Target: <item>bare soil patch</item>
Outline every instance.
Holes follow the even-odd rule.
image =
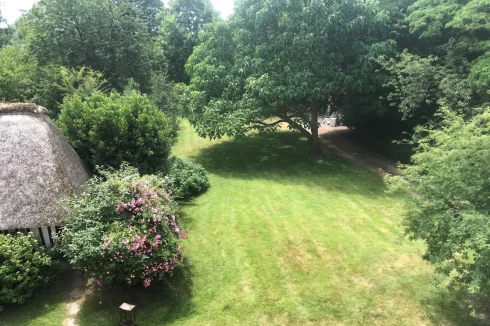
[[[368,169],[374,173],[382,177],[387,174],[395,175],[400,174],[396,167],[396,162],[387,157],[372,151],[354,142],[350,136],[354,132],[345,126],[333,127],[322,125],[319,130],[321,140],[329,147],[334,149],[343,156]]]

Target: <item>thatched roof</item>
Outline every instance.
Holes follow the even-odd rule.
[[[84,184],[90,176],[82,161],[56,126],[45,114],[46,110],[34,104],[0,104],[0,230],[56,225],[60,225],[63,209],[59,204],[59,200],[73,193],[80,193]]]

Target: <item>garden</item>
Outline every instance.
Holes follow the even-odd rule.
[[[52,326],[201,324],[318,325],[490,325],[487,301],[490,294],[490,169],[490,28],[486,1],[470,0],[449,5],[428,0],[405,1],[235,0],[233,15],[221,17],[210,0],[63,0],[40,0],[8,26],[0,13],[0,187],[0,310],[0,325]],[[331,143],[338,126],[325,126],[322,121],[340,121],[344,136]]]
[[[115,325],[119,319],[118,306],[125,301],[137,305],[137,321],[143,325],[176,324],[303,324],[307,323],[330,324],[376,324],[394,325],[431,324],[460,325],[479,324],[479,319],[470,317],[467,299],[437,285],[440,279],[429,264],[421,259],[424,249],[423,242],[411,242],[404,237],[400,224],[403,211],[403,197],[385,194],[385,186],[379,177],[327,150],[323,158],[310,158],[304,145],[306,140],[291,132],[254,136],[237,142],[226,140],[210,142],[197,136],[188,122],[184,119],[173,154],[202,164],[208,172],[211,187],[202,195],[180,206],[181,223],[190,230],[184,244],[184,264],[172,275],[146,289],[112,287],[104,289],[101,296],[96,292],[88,296],[78,315],[79,325]],[[61,279],[39,296],[12,310],[8,309],[2,313],[3,325],[59,325],[66,317],[66,285]]]

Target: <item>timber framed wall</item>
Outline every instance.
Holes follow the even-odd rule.
[[[0,231],[0,233],[5,235],[9,234],[14,235],[18,233],[26,234],[32,232],[34,236],[38,239],[43,246],[47,247],[51,247],[54,243],[53,239],[53,235],[61,233],[62,227],[58,226],[43,226],[45,227],[30,228],[12,229]]]

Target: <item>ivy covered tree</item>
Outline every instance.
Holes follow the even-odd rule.
[[[201,136],[215,138],[225,136],[242,136],[252,129],[274,129],[283,122],[302,133],[308,140],[313,151],[319,151],[318,116],[327,106],[330,99],[334,98],[346,116],[355,116],[358,112],[384,110],[374,95],[383,83],[385,75],[375,72],[378,67],[375,58],[394,51],[394,43],[385,34],[388,17],[376,7],[375,3],[359,1],[331,1],[315,0],[269,1],[244,0],[236,2],[235,13],[229,22],[218,22],[206,27],[200,36],[201,42],[188,61],[187,70],[191,78],[187,97],[190,119]]]

